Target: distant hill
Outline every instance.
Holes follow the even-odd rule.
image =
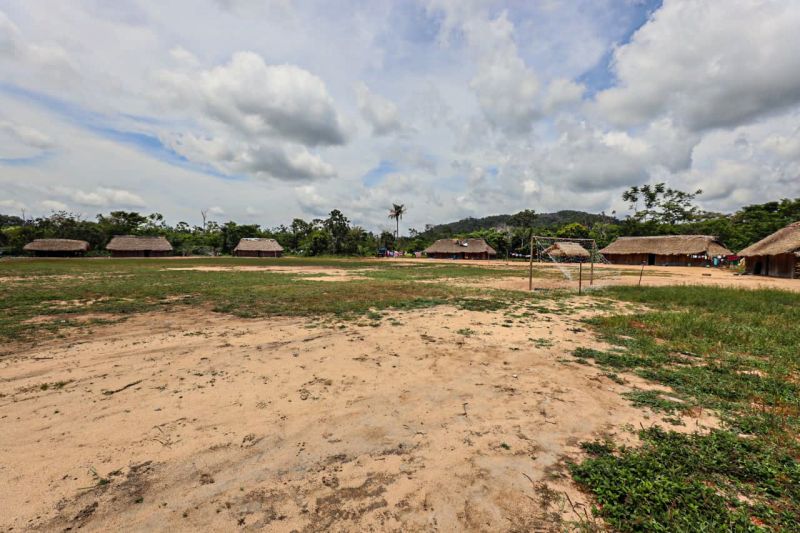
[[[421,235],[427,237],[455,235],[493,228],[497,229],[505,227],[513,214],[502,214],[478,218],[470,217],[454,222],[436,225],[428,225]],[[618,219],[610,216],[570,210],[564,210],[553,213],[538,213],[533,226],[536,229],[557,229],[567,224],[579,223],[589,227],[599,222],[610,223],[620,223]]]

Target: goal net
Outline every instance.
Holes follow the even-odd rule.
[[[595,240],[586,238],[566,238],[539,236],[533,236],[531,242],[532,262],[540,268],[547,265],[547,268],[539,273],[545,277],[548,272],[557,271],[564,280],[577,282],[582,281],[584,290],[594,286],[594,282],[601,279],[621,276],[619,269],[609,268],[610,263],[600,252]]]

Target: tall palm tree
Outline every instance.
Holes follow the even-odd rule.
[[[401,220],[406,211],[404,204],[393,204],[393,207],[390,209],[388,217],[396,220],[396,225],[395,240],[399,239],[399,220]]]

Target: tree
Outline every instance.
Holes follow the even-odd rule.
[[[379,239],[380,245],[388,249],[393,250],[395,247],[395,242],[396,242],[394,234],[388,231],[383,231],[380,235]]]
[[[343,244],[348,234],[349,226],[349,220],[337,209],[330,211],[329,218],[323,222],[323,227],[329,232],[332,248],[332,253],[337,254],[341,253],[342,251]]]
[[[556,233],[556,237],[580,239],[585,238],[589,238],[589,229],[583,225],[578,223],[571,223],[573,224],[568,224],[559,229]]]
[[[389,212],[389,218],[392,218],[396,220],[396,225],[395,240],[399,239],[399,222],[402,218],[406,211],[404,204],[393,204],[392,208]]]
[[[508,221],[509,226],[522,231],[520,236],[522,243],[521,250],[526,250],[529,246],[533,233],[533,227],[538,215],[531,209],[526,209],[511,216]],[[509,249],[514,250],[514,235],[521,232],[512,232],[509,236]]]
[[[699,189],[691,193],[667,187],[665,183],[659,183],[652,185],[647,184],[640,186],[633,186],[623,192],[622,199],[629,203],[631,209],[636,210],[633,216],[634,222],[645,223],[667,224],[671,225],[693,221],[700,213],[699,208],[693,204],[696,197],[703,192]],[[639,209],[639,200],[643,201],[644,209]]]

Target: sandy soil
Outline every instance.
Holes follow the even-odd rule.
[[[557,520],[576,518],[564,495],[568,494],[580,513],[587,502],[565,474],[564,460],[580,457],[578,442],[607,434],[633,440],[626,428],[661,422],[658,416],[631,407],[619,394],[643,383],[633,377],[628,385],[615,384],[594,367],[572,363],[567,354],[576,347],[598,345],[577,320],[592,311],[508,319],[502,314],[441,308],[385,315],[380,323],[321,324],[299,319],[245,320],[198,311],[140,315],[123,322],[21,350],[0,361],[0,530],[233,530],[313,531],[386,530],[498,531],[559,529]],[[713,424],[713,418],[688,420],[686,430]]]

